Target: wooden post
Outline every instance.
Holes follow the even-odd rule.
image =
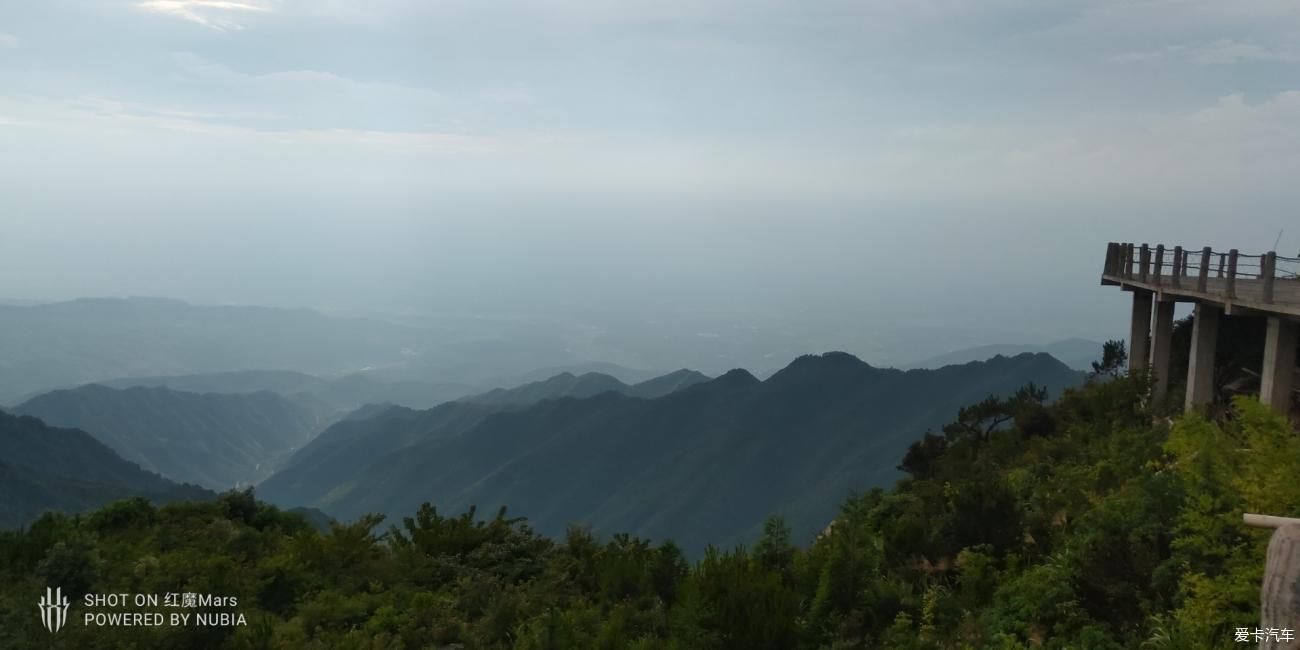
[[[1135,270],[1137,261],[1135,244],[1129,242],[1126,247],[1126,277],[1131,280],[1135,275]]]
[[[1148,244],[1143,243],[1140,248],[1140,255],[1139,264],[1140,278],[1143,282],[1147,282],[1149,278],[1149,274],[1151,257],[1151,251]]]
[[[1212,256],[1211,248],[1207,246],[1202,249],[1197,286],[1197,291],[1203,293],[1207,291],[1208,275],[1209,267]]]
[[[1275,267],[1276,265],[1276,253],[1271,251],[1263,255],[1261,262],[1261,273],[1263,297],[1263,301],[1269,304],[1273,303]]]
[[[1243,513],[1243,522],[1248,526],[1269,529],[1275,529],[1290,525],[1300,525],[1300,519],[1287,517],[1283,517],[1250,513]]]
[[[1106,275],[1115,275],[1117,270],[1118,250],[1118,244],[1114,242],[1109,242],[1107,247],[1103,273]]]
[[[1226,253],[1220,253],[1219,258],[1219,263],[1218,268],[1217,277],[1221,278],[1225,277],[1225,270],[1227,255]]]
[[[1153,272],[1153,283],[1157,285],[1161,284],[1161,278],[1164,261],[1164,254],[1165,250],[1163,244],[1156,245]]]
[[[1172,284],[1175,288],[1179,288],[1181,284],[1181,277],[1183,266],[1183,259],[1184,253],[1181,246],[1175,246],[1173,255],[1172,274]]]
[[[1228,254],[1228,270],[1226,280],[1226,289],[1225,293],[1228,298],[1236,298],[1235,287],[1236,273],[1237,267],[1238,253],[1238,249],[1231,249]]]
[[[1260,629],[1289,629],[1293,631],[1300,629],[1300,524],[1288,523],[1277,528],[1270,539],[1267,552],[1264,576],[1261,591]],[[1258,648],[1293,648],[1292,642],[1280,641],[1276,637],[1263,639]]]

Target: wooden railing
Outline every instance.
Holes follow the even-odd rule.
[[[1124,280],[1199,292],[1208,293],[1211,278],[1222,279],[1215,282],[1216,290],[1231,298],[1235,298],[1239,280],[1260,282],[1264,302],[1273,303],[1275,281],[1300,281],[1300,258],[1278,256],[1275,251],[1259,254],[1242,254],[1236,249],[1216,252],[1209,247],[1194,249],[1172,246],[1112,242],[1108,244],[1104,274]]]

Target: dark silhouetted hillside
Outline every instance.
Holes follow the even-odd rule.
[[[653,398],[706,381],[706,376],[690,370],[680,370],[630,386],[608,375],[593,372],[578,376],[568,373],[509,389],[498,389],[422,411],[388,405],[371,404],[355,411],[322,433],[290,459],[277,474],[259,486],[259,492],[282,502],[312,502],[323,491],[334,491],[338,482],[336,477],[353,475],[387,455],[420,442],[456,436],[471,428],[493,413],[501,410],[525,408],[545,400],[592,397],[607,392]]]
[[[34,417],[0,413],[0,527],[11,528],[28,523],[47,510],[77,512],[97,508],[117,499],[139,496],[162,501],[209,498],[212,494],[198,487],[177,484],[122,458],[107,446],[81,430],[52,427]]]

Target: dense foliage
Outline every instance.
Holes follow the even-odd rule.
[[[759,542],[749,548],[711,549],[691,563],[675,545],[621,536],[600,540],[577,528],[553,541],[502,512],[485,519],[472,512],[447,517],[428,505],[392,526],[373,516],[323,532],[240,491],[212,502],[153,506],[143,500],[121,501],[87,516],[46,515],[24,531],[0,534],[0,647],[133,647],[316,648],[1021,648],[1204,648],[1233,646],[1233,628],[1255,626],[1266,535],[1239,524],[1243,509],[1285,515],[1300,512],[1300,441],[1283,420],[1252,400],[1238,398],[1230,417],[1215,422],[1193,413],[1175,421],[1154,419],[1145,401],[1147,379],[1123,376],[1071,391],[1050,405],[1035,387],[963,408],[957,420],[913,445],[902,464],[909,475],[892,490],[876,490],[848,500],[829,529],[804,548],[796,545],[782,520],[770,519]],[[41,628],[34,603],[48,584],[73,593],[194,591],[238,596],[246,627],[85,629],[77,619],[55,636]]]

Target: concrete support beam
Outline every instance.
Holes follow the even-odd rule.
[[[1148,340],[1150,332],[1153,295],[1152,291],[1140,290],[1134,290],[1129,341],[1129,371],[1135,371],[1145,369],[1148,362]]]
[[[1169,385],[1169,364],[1174,316],[1175,301],[1156,301],[1155,306],[1155,312],[1151,340],[1151,367],[1155,380],[1152,390],[1153,402],[1161,403],[1167,394]]]
[[[1214,376],[1217,332],[1222,309],[1218,307],[1199,302],[1195,305],[1191,346],[1190,350],[1185,408],[1191,410],[1198,406],[1212,402],[1214,397]]]
[[[1263,403],[1271,405],[1276,411],[1285,414],[1289,411],[1293,382],[1297,342],[1297,323],[1280,317],[1268,317],[1267,322],[1264,356],[1262,368],[1260,398]]]

